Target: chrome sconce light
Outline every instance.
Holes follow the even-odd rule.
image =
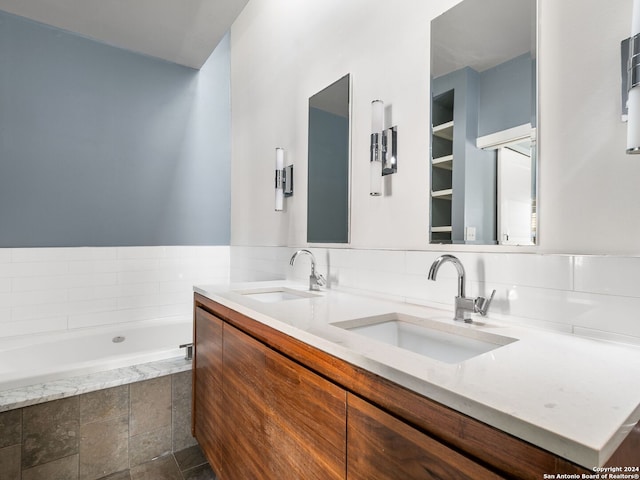
[[[622,118],[627,120],[627,143],[626,154],[640,154],[640,0],[633,0],[632,20],[631,31],[632,36],[622,41],[621,46],[622,99]]]
[[[284,168],[284,149],[278,147],[276,150],[275,184],[275,211],[282,211],[284,204],[284,197],[288,197],[293,195],[293,165],[290,165]]]
[[[384,103],[380,100],[373,100],[372,105],[371,141],[370,150],[370,196],[380,196],[382,193],[382,177],[397,172],[397,127],[384,128]]]

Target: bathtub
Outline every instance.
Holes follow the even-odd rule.
[[[37,384],[44,384],[82,375],[128,367],[155,361],[185,356],[184,349],[180,349],[179,345],[192,342],[192,320],[178,319],[173,318],[74,330],[68,332],[14,337],[0,339],[0,397],[4,391],[13,390]]]

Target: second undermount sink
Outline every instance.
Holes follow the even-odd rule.
[[[274,303],[283,301],[294,300],[305,298],[310,298],[318,296],[317,294],[307,291],[298,290],[285,287],[275,287],[271,288],[266,288],[235,291],[241,295],[256,300],[267,303]]]
[[[332,325],[362,336],[447,363],[458,363],[488,352],[517,341],[516,339],[458,325],[446,323],[399,313],[391,313],[382,315],[362,318],[334,323]]]

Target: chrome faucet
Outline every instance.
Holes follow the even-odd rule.
[[[316,262],[313,253],[306,249],[302,249],[295,252],[292,256],[290,260],[290,265],[293,266],[298,255],[302,254],[306,254],[310,256],[311,260],[311,271],[309,279],[309,290],[316,291],[320,290],[320,287],[326,285],[326,280],[324,276],[316,272]]]
[[[437,258],[432,264],[429,270],[428,277],[429,280],[435,281],[437,273],[442,264],[448,262],[452,263],[456,268],[458,275],[458,291],[455,300],[455,311],[454,320],[469,323],[472,321],[464,312],[479,313],[484,317],[487,313],[490,305],[495,293],[495,289],[491,294],[490,298],[478,297],[474,299],[465,297],[465,270],[460,260],[452,255],[446,254]]]

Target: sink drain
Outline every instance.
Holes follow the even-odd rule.
[[[112,342],[115,343],[121,343],[125,341],[125,337],[123,336],[115,336],[117,337],[113,337]]]

